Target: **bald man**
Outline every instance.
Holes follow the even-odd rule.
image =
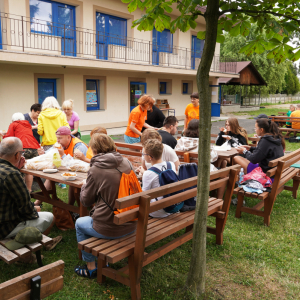
[[[22,143],[20,139],[15,137],[9,137],[0,142],[0,240],[15,236],[18,232],[26,227],[36,227],[41,232],[48,235],[55,221],[52,213],[46,212],[38,212],[31,201],[31,197],[19,170],[24,165],[25,161],[24,157],[22,156],[24,152]],[[57,237],[53,239],[53,244],[45,249],[49,250],[53,249],[61,239],[61,237]]]

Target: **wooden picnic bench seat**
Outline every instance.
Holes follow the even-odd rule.
[[[282,127],[286,125],[286,122],[291,122],[289,123],[296,122],[300,122],[300,118],[296,117],[278,116],[269,116],[269,117],[272,121],[277,123],[280,127],[279,128],[280,132],[286,132],[286,135],[284,135],[284,138],[288,138],[291,133],[295,133],[294,134],[295,137],[299,131],[300,134],[300,129],[290,128]]]
[[[36,252],[37,261],[39,266],[43,266],[41,259],[41,254],[40,249],[41,251],[42,247],[48,245],[52,243],[52,238],[51,238],[47,236],[43,235],[43,238],[40,243],[37,243],[29,244],[19,249],[12,251],[8,249],[5,247],[5,243],[9,241],[11,239],[8,239],[0,240],[0,259],[4,261],[8,264],[11,264],[15,262],[20,260],[22,258],[26,257],[32,254],[30,253]]]
[[[32,299],[36,300],[43,299],[49,296],[62,289],[63,287],[64,261],[60,260],[43,267],[42,267],[10,280],[0,284],[0,300],[10,300],[14,299],[23,300]]]
[[[193,177],[182,181],[139,193],[123,198],[117,199],[115,203],[115,208],[121,209],[135,205],[139,205],[139,207],[116,215],[114,217],[114,224],[123,224],[138,217],[136,232],[123,238],[113,240],[99,239],[94,237],[78,243],[78,248],[92,254],[98,258],[98,268],[97,279],[98,283],[104,283],[106,276],[130,287],[132,299],[141,299],[140,284],[141,276],[143,267],[186,242],[192,239],[195,211],[191,211],[173,214],[165,218],[160,219],[156,218],[149,218],[149,213],[196,196],[197,192],[197,187],[184,191],[181,190],[197,185],[198,177]],[[216,228],[207,227],[207,232],[216,235],[216,243],[220,245],[223,243],[223,233],[227,218],[234,186],[240,168],[239,164],[210,173],[210,191],[226,186],[227,187],[224,199],[209,198],[208,203],[208,216],[216,217]],[[145,253],[145,248],[183,229],[185,229],[185,233],[150,253]],[[128,257],[128,265],[118,270],[108,267],[106,263],[113,264]],[[150,203],[151,199],[171,193],[177,191],[181,191],[179,193],[155,202]]]
[[[300,181],[299,170],[300,169],[291,167],[292,165],[300,160],[300,149],[293,152],[278,159],[269,162],[269,166],[273,168],[267,172],[267,176],[272,177],[274,176],[274,183],[273,181],[271,192],[264,192],[261,194],[245,192],[240,186],[234,190],[234,194],[237,194],[238,201],[236,211],[235,218],[241,218],[241,212],[243,212],[259,216],[264,218],[264,224],[268,226],[270,225],[270,217],[273,207],[275,201],[278,194],[283,190],[287,190],[292,191],[293,198],[297,199],[297,193]],[[251,208],[243,206],[244,197],[256,198],[261,201]],[[285,184],[293,178],[293,186],[286,186]],[[262,207],[264,210],[262,211]]]

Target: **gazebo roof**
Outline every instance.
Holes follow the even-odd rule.
[[[240,78],[228,78],[220,77],[219,80],[219,84],[222,85],[250,85],[248,86],[254,85],[259,86],[264,85],[266,86],[267,84],[263,78],[255,67],[252,63],[251,61],[244,61],[240,62],[236,62],[236,73],[240,74]],[[220,64],[220,68],[221,72],[226,72],[226,70],[227,64],[231,64],[230,63],[222,62]]]

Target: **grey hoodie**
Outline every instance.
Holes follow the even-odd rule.
[[[99,233],[107,237],[119,237],[132,232],[136,229],[136,222],[130,222],[120,225],[113,224],[114,214],[111,208],[114,208],[115,201],[118,197],[119,186],[121,177],[121,172],[124,173],[129,174],[132,168],[131,164],[127,159],[122,157],[118,152],[114,151],[108,153],[95,155],[91,160],[91,167],[88,173],[86,184],[82,186],[80,198],[81,203],[85,206],[88,207],[95,204],[89,215],[93,218],[93,229]],[[99,197],[100,193],[105,202]]]

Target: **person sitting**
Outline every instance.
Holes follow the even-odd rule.
[[[49,234],[55,222],[53,214],[49,212],[41,212],[39,207],[35,207],[31,201],[30,195],[19,170],[19,169],[23,167],[25,160],[22,155],[24,152],[22,142],[18,137],[8,137],[0,143],[0,240],[7,239],[13,237],[21,230],[27,227],[34,227],[36,228],[45,235]],[[53,239],[53,243],[47,246],[46,245],[46,250],[51,250],[61,241],[62,237],[60,236]],[[33,255],[21,261],[29,263],[33,263],[35,259]]]
[[[142,154],[146,162],[152,166],[162,171],[167,169],[167,162],[162,159],[163,152],[164,146],[159,140],[149,139],[144,145],[143,152]],[[142,190],[145,191],[155,188],[160,187],[159,178],[159,174],[156,173],[151,170],[147,170],[143,173],[142,182]],[[167,213],[164,209],[159,210],[148,214],[152,217],[157,218],[163,218],[168,216],[172,213]],[[161,200],[163,197],[161,196],[150,200],[150,203]],[[176,172],[175,164],[172,162],[170,162],[173,171]]]
[[[41,145],[42,145],[45,151],[52,147],[57,141],[55,133],[59,127],[64,126],[69,127],[65,114],[60,110],[60,106],[55,97],[51,96],[46,98],[45,99],[42,104],[42,110],[38,118],[38,134],[42,137],[42,141]]]
[[[93,152],[90,146],[87,151],[86,155],[79,151],[74,153],[74,157],[83,161],[90,163],[91,159],[93,156]],[[90,133],[90,137],[94,136],[93,135],[93,134],[98,133],[107,134],[107,130],[103,127],[99,126],[97,127],[95,127]]]
[[[292,112],[294,112],[296,108],[294,105],[290,105],[290,109],[287,113],[288,118],[290,115],[291,117]],[[290,122],[286,122],[286,126],[287,128],[291,128],[292,127],[292,123]]]
[[[20,139],[23,145],[24,149],[24,155],[25,159],[30,159],[40,155],[38,154],[43,154],[43,150],[41,149],[40,145],[37,141],[33,135],[32,127],[28,120],[27,121],[22,113],[15,113],[12,117],[12,122],[9,126],[7,133],[3,137],[4,139],[8,137],[16,137]],[[26,174],[25,179],[26,185],[30,193],[33,181],[33,176]]]
[[[293,117],[300,118],[300,104],[297,104],[296,109],[295,111],[291,113],[290,117]],[[298,121],[296,122],[292,122],[292,128],[295,129],[300,129],[300,122]]]
[[[166,118],[163,123],[163,127],[160,131],[159,129],[158,132],[161,136],[162,138],[162,143],[168,145],[173,149],[175,148],[177,144],[177,140],[175,139],[173,135],[177,132],[178,122],[177,118],[174,116],[170,116]]]
[[[169,146],[163,143],[163,147],[162,160],[165,161],[173,162],[175,166],[176,172],[178,172],[179,165],[180,163],[177,155],[175,151]],[[162,138],[161,136],[156,130],[152,129],[148,129],[143,132],[141,139],[141,142],[143,146],[143,148],[147,141],[147,140],[152,139],[159,140],[157,141],[162,142]],[[152,165],[146,161],[144,157],[142,159],[142,166],[136,170],[142,174],[143,174],[145,170],[149,169]]]
[[[189,151],[198,152],[199,138],[199,120],[197,119],[192,119],[189,123],[187,128],[183,133],[184,136],[179,139],[175,148],[175,150],[180,151]]]
[[[152,111],[150,110],[147,111],[147,124],[153,127],[157,128],[161,128],[166,117],[165,116],[163,113],[157,106],[153,105],[152,107]],[[147,128],[143,127],[142,132]]]
[[[117,225],[113,222],[114,218],[114,213],[112,209],[115,205],[115,201],[118,197],[118,188],[120,184],[122,173],[129,174],[132,169],[130,162],[116,151],[116,147],[113,140],[108,135],[96,133],[91,136],[90,146],[93,151],[93,158],[91,162],[91,167],[88,173],[86,181],[81,189],[80,200],[83,206],[89,207],[94,205],[89,216],[78,218],[75,225],[77,240],[79,242],[94,237],[105,239],[116,239],[133,233],[136,229],[136,221],[128,222],[121,225]],[[87,264],[82,267],[79,266],[75,267],[75,273],[80,276],[84,277],[93,278],[97,277],[97,270],[95,261],[96,257],[89,253],[82,251],[82,258]]]
[[[24,114],[25,120],[26,120],[30,123],[32,127],[33,135],[39,144],[40,142],[40,136],[37,131],[38,125],[38,117],[41,111],[41,104],[37,103],[36,103],[31,106],[30,111],[29,113]]]
[[[282,157],[284,154],[285,142],[279,130],[277,125],[273,122],[267,119],[257,119],[255,125],[255,130],[257,135],[261,137],[260,141],[258,142],[257,147],[243,146],[236,148],[239,153],[244,155],[244,157],[238,156],[234,157],[234,162],[241,165],[244,170],[245,174],[249,173],[257,167],[261,167],[262,171],[265,173],[272,168],[268,166],[269,162],[275,159]]]
[[[68,124],[69,124],[71,131],[72,129],[71,134],[80,139],[81,137],[80,131],[79,128],[79,123],[80,119],[77,113],[73,110],[74,106],[74,102],[71,98],[70,100],[65,100],[62,105],[62,108],[66,116]]]

